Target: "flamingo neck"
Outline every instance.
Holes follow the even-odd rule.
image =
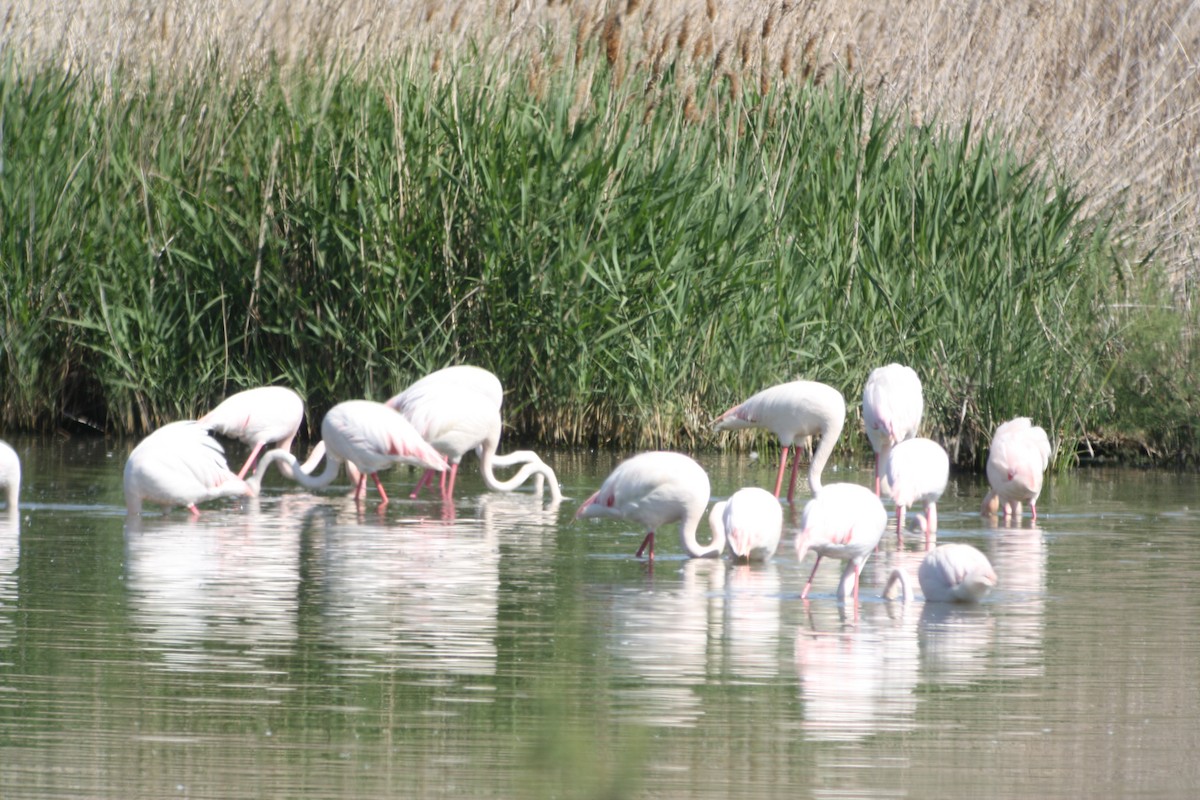
[[[883,592],[884,599],[899,599],[903,602],[907,603],[913,600],[913,592],[906,572],[902,569],[897,567],[893,569],[885,586]]]
[[[321,442],[318,446],[320,453],[315,448],[313,456],[303,466],[290,451],[278,448],[270,451],[262,457],[254,473],[246,482],[251,487],[253,495],[258,495],[261,489],[261,483],[270,466],[277,461],[281,461],[280,472],[309,489],[319,489],[329,486],[337,475],[342,462],[330,453],[326,454]],[[325,456],[325,467],[321,473],[315,476],[309,473],[321,454]],[[285,464],[289,469],[284,469]]]
[[[715,506],[713,510],[709,515],[709,525],[712,539],[708,545],[701,545],[697,539],[697,531],[703,510],[695,514],[690,514],[680,522],[680,534],[681,544],[691,558],[713,557],[721,555],[725,547],[726,541],[726,534],[722,518],[718,514],[718,510]]]
[[[810,488],[814,495],[818,494],[822,487],[821,476],[837,442],[844,424],[843,420],[832,419],[822,431],[819,444],[813,455],[809,470],[809,480]]]
[[[496,445],[490,443],[486,443],[479,448],[482,475],[487,486],[494,491],[510,492],[521,486],[530,476],[537,476],[536,490],[540,493],[542,480],[549,484],[552,501],[562,501],[562,494],[554,471],[547,465],[532,451],[518,451],[505,455],[495,454]],[[511,466],[519,463],[523,465],[521,469],[509,479],[502,481],[495,476],[494,466]]]

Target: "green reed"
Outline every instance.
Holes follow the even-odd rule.
[[[804,376],[842,389],[851,410],[846,447],[862,450],[856,407],[869,369],[896,359],[914,366],[926,384],[926,433],[947,443],[959,463],[978,463],[994,425],[1016,415],[1030,415],[1061,443],[1065,463],[1085,435],[1122,429],[1114,408],[1125,334],[1140,321],[1109,310],[1136,283],[1121,268],[1120,232],[1109,219],[1086,215],[1069,179],[1033,168],[984,125],[944,131],[871,106],[854,87],[806,84],[757,93],[715,74],[677,82],[657,72],[619,71],[600,63],[537,70],[495,60],[439,73],[412,56],[360,75],[338,63],[231,78],[214,67],[176,84],[102,82],[8,65],[2,73],[3,172],[0,176],[4,426],[46,428],[72,417],[113,432],[133,432],[200,412],[236,388],[283,381],[307,396],[314,431],[325,408],[350,397],[386,398],[426,371],[461,361],[492,368],[507,385],[506,419],[520,437],[567,445],[703,447],[722,442],[708,430],[712,417],[761,387]]]

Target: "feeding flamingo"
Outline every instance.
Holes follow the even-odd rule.
[[[888,523],[888,515],[880,499],[868,488],[856,484],[838,483],[823,487],[819,493],[805,505],[802,516],[802,529],[796,540],[797,560],[802,562],[810,550],[817,554],[816,562],[802,593],[802,599],[806,598],[822,558],[827,556],[848,562],[842,574],[837,594],[843,601],[852,589],[855,604],[858,600],[859,580],[862,568],[878,544]]]
[[[497,454],[502,428],[498,379],[493,384],[483,377],[494,375],[479,368],[461,366],[451,368],[427,377],[422,379],[388,401],[387,405],[402,414],[427,441],[446,458],[450,466],[442,487],[443,499],[452,500],[455,480],[462,457],[472,449],[478,454],[485,484],[493,491],[512,491],[534,475],[539,490],[543,480],[548,481],[553,500],[561,500],[562,496],[555,473],[533,451],[517,451],[504,455]],[[494,468],[523,465],[516,475],[505,481],[496,478]],[[411,495],[415,498],[431,473],[426,472]],[[466,381],[454,375],[465,376]]]
[[[129,455],[124,468],[124,492],[128,514],[140,515],[145,502],[169,507],[185,505],[194,516],[199,516],[198,503],[222,497],[251,496],[255,493],[252,487],[229,470],[221,444],[210,435],[205,427],[194,421],[180,421],[163,426],[144,438]]]
[[[252,445],[252,450],[237,475],[241,479],[251,470],[257,457],[267,444],[275,443],[277,448],[289,449],[303,421],[305,403],[296,392],[286,387],[274,386],[263,386],[242,391],[230,396],[198,420],[201,425],[217,433]]]
[[[927,554],[920,565],[918,572],[918,581],[926,600],[932,602],[978,602],[997,585],[997,577],[991,563],[981,551],[965,543],[942,544]],[[884,597],[891,597],[898,588],[906,602],[913,598],[906,571],[896,568],[891,574],[884,590]]]
[[[865,429],[876,455],[875,474],[875,493],[880,496],[884,463],[892,447],[917,435],[923,412],[922,385],[916,372],[908,366],[894,363],[874,369],[869,376],[863,390],[862,411]]]
[[[884,471],[892,498],[896,505],[897,517],[896,529],[898,540],[902,532],[905,509],[923,502],[925,509],[924,525],[927,547],[930,542],[930,537],[937,533],[937,503],[947,486],[949,474],[949,458],[946,452],[938,443],[926,438],[913,438],[901,442],[892,448],[884,464]]]
[[[322,488],[332,483],[342,463],[353,464],[357,469],[354,496],[357,501],[365,498],[367,475],[373,479],[381,498],[378,508],[382,509],[390,502],[377,473],[399,464],[409,464],[437,471],[447,470],[444,458],[422,438],[406,419],[384,404],[366,400],[351,400],[337,404],[327,412],[322,422],[322,438],[306,463],[302,466],[290,451],[279,449],[272,450],[265,454],[249,483],[257,489],[269,466],[276,461],[282,461],[293,469],[292,478],[307,488]],[[323,455],[326,461],[324,470],[318,475],[311,475],[310,471]]]
[[[600,489],[579,507],[575,518],[607,517],[623,519],[641,524],[648,531],[635,556],[640,557],[648,546],[649,558],[653,560],[655,532],[664,525],[679,521],[681,543],[691,558],[721,555],[725,545],[724,526],[710,514],[711,543],[707,546],[697,543],[696,532],[710,497],[710,484],[707,474],[699,464],[689,457],[679,453],[662,451],[641,453],[621,462],[604,481]]]
[[[720,522],[732,557],[736,561],[767,561],[774,555],[780,540],[783,521],[782,507],[778,499],[766,490],[755,487],[747,487],[737,491],[726,500],[716,504],[710,516],[710,526],[714,520]]]
[[[981,511],[985,514],[996,514],[1002,507],[1004,519],[1021,516],[1023,502],[1029,502],[1033,521],[1037,520],[1036,502],[1042,490],[1044,475],[1049,463],[1051,448],[1047,433],[1040,427],[1034,426],[1028,417],[1020,417],[1001,424],[996,430],[991,442],[986,470],[991,490],[984,498]]]
[[[761,391],[721,415],[714,424],[715,430],[735,430],[756,427],[766,428],[777,436],[782,446],[781,458],[774,494],[779,498],[789,450],[795,451],[787,498],[793,502],[799,456],[798,449],[809,436],[820,436],[820,442],[812,458],[809,471],[809,481],[812,492],[818,495],[821,489],[821,475],[844,425],[846,402],[839,391],[823,383],[801,380],[774,386]]]

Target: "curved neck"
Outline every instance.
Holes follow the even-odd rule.
[[[251,487],[254,495],[258,495],[261,489],[261,483],[270,466],[277,461],[281,461],[280,472],[309,489],[319,489],[329,486],[337,475],[341,462],[330,454],[326,456],[324,469],[319,475],[313,476],[303,468],[312,468],[316,459],[312,458],[302,466],[296,457],[288,450],[278,448],[270,451],[262,457],[253,475],[246,481]],[[324,455],[323,447],[320,454]]]
[[[681,544],[690,557],[696,558],[720,556],[726,545],[726,535],[723,522],[717,504],[709,514],[709,525],[712,539],[708,545],[701,545],[696,538],[701,514],[690,515],[682,520],[680,524],[680,534]]]
[[[540,493],[542,480],[549,484],[552,501],[558,501],[562,499],[561,491],[554,471],[534,453],[530,451],[516,451],[507,455],[496,455],[493,449],[482,445],[480,449],[481,471],[486,485],[493,491],[509,492],[519,487],[531,476],[537,475],[535,489]],[[524,464],[520,470],[509,479],[501,481],[494,474],[494,466],[510,466],[518,463]]]
[[[902,569],[897,567],[893,569],[885,586],[883,592],[884,599],[899,599],[903,602],[907,603],[913,600],[913,592],[906,572]]]
[[[840,435],[844,422],[836,420],[822,432],[819,444],[813,455],[809,470],[809,481],[811,490],[815,496],[822,488],[821,476],[824,468],[830,457]]]

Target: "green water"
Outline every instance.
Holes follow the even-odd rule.
[[[394,499],[383,515],[334,491],[314,496],[274,479],[258,503],[210,503],[197,521],[181,509],[128,527],[119,484],[130,443],[15,439],[26,472],[20,517],[0,527],[0,798],[491,797],[1189,797],[1200,785],[1200,619],[1194,587],[1200,579],[1198,476],[1162,472],[1084,471],[1049,481],[1038,528],[995,529],[977,515],[983,479],[958,475],[940,504],[941,541],[969,541],[989,553],[1002,583],[985,604],[971,609],[888,603],[877,598],[887,568],[916,563],[922,541],[886,542],[868,566],[859,613],[834,599],[839,567],[823,564],[808,603],[798,598],[812,561],[795,562],[793,518],[774,562],[752,567],[683,559],[675,534],[660,536],[654,566],[633,558],[643,532],[618,522],[573,522],[574,509],[597,487],[618,456],[547,453],[568,497],[556,508],[527,493],[489,494],[470,460],[463,468],[452,515],[434,501],[406,499],[416,473],[397,470],[386,477]],[[773,481],[773,464],[725,456],[703,459],[717,496]],[[825,479],[868,483],[867,469],[842,463]]]

